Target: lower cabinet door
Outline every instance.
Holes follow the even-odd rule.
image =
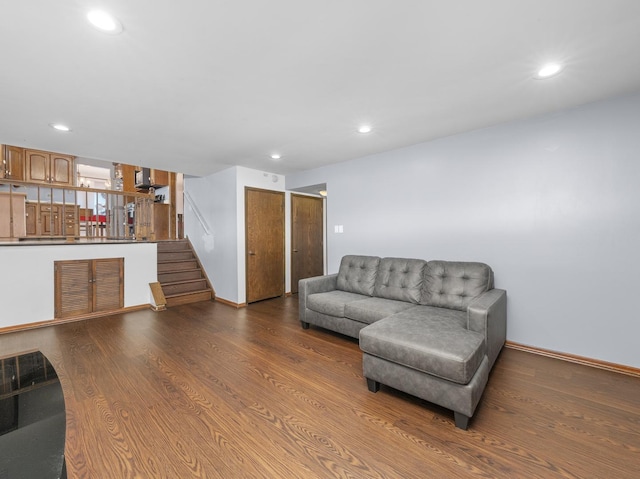
[[[54,265],[55,277],[55,318],[66,318],[91,314],[92,313],[118,310],[124,306],[124,258],[108,258],[106,259],[58,261]]]

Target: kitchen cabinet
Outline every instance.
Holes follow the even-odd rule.
[[[65,205],[61,207],[62,209],[62,214],[61,218],[62,226],[62,234],[65,236],[79,236],[79,207],[75,205]]]
[[[0,148],[0,160],[2,164],[0,166],[0,178],[5,178],[20,181],[24,181],[25,175],[25,149],[9,145],[2,145]]]
[[[74,166],[75,158],[72,156],[49,152],[34,150],[25,150],[25,181],[32,182],[69,186],[73,186],[74,182]]]
[[[154,187],[158,187],[167,186],[169,183],[169,172],[164,170],[150,169],[150,184]]]
[[[79,236],[79,207],[76,205],[68,205],[45,203],[28,203],[26,207],[26,235],[51,236]]]
[[[119,310],[124,307],[124,258],[106,258],[102,259],[60,261],[54,261],[54,284],[55,318],[64,318],[85,315],[98,312]]]

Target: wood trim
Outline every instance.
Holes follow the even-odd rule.
[[[152,305],[152,309],[155,311],[161,311],[166,310],[166,304],[167,302],[161,286],[159,282],[154,282],[149,284],[151,291],[155,304],[155,306]]]
[[[507,341],[505,347],[512,349],[561,360],[605,370],[624,374],[636,377],[640,377],[640,368],[635,368],[630,366],[613,363],[591,358],[534,347],[518,343]]]
[[[126,307],[116,310],[99,312],[83,315],[67,318],[50,320],[0,328],[0,334],[2,334],[30,330],[60,324],[79,321],[89,319],[120,314],[137,311],[150,308],[151,304],[141,304],[141,305]]]
[[[247,303],[237,303],[215,296],[214,301],[233,307],[237,309],[243,308],[247,307]]]

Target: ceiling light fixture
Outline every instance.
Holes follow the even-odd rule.
[[[281,155],[276,153],[272,154],[271,153],[271,157],[273,160],[277,160],[281,159]]]
[[[535,77],[535,78],[540,79],[544,79],[552,77],[558,74],[562,69],[562,65],[558,63],[549,63],[544,65],[541,69],[539,69]]]
[[[53,123],[49,125],[49,126],[59,131],[66,132],[68,132],[72,130],[67,126],[63,124],[55,123]]]
[[[367,133],[371,132],[372,129],[371,126],[367,125],[363,125],[358,128],[358,132],[361,133]]]
[[[103,10],[92,10],[87,15],[89,22],[97,29],[103,32],[111,34],[118,34],[123,31],[123,27],[119,20]]]

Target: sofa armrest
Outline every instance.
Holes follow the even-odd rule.
[[[467,308],[467,329],[484,333],[487,349],[487,354],[491,368],[506,340],[507,295],[505,290],[499,289],[493,289],[484,293],[480,296],[472,301]]]
[[[337,289],[337,273],[334,274],[307,278],[299,280],[298,288],[299,304],[299,320],[304,322],[307,302],[307,297],[311,294],[333,291],[333,290]]]

